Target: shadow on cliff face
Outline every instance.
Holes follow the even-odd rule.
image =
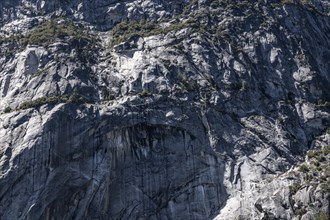
[[[44,126],[42,136],[38,137],[32,147],[24,149],[13,161],[21,171],[12,170],[14,182],[4,179],[3,184],[10,186],[1,198],[2,218],[35,219],[50,219],[54,216],[63,219],[172,219],[180,215],[185,219],[205,219],[215,216],[226,200],[227,195],[223,185],[224,163],[213,151],[210,146],[206,134],[201,134],[197,137],[186,129],[174,126],[158,124],[150,124],[144,121],[134,124],[130,124],[119,127],[114,122],[113,118],[98,120],[97,113],[85,112],[88,117],[76,118],[67,108],[66,111],[56,111]],[[91,111],[87,109],[78,109],[82,111]],[[7,209],[15,212],[7,213]],[[73,113],[77,110],[71,107]]]
[[[201,219],[210,218],[222,205],[226,197],[223,182],[224,163],[212,151],[205,136],[195,137],[186,130],[176,127],[161,125],[149,125],[143,123],[109,132],[105,144],[109,149],[113,158],[107,197],[104,201],[108,205],[109,216],[126,219],[144,218],[149,219],[175,219],[178,215],[185,219]]]

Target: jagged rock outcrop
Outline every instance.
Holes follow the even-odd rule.
[[[113,1],[109,0],[87,1],[38,1],[19,0],[0,2],[0,111],[0,219],[312,219],[318,214],[329,215],[329,182],[330,108],[330,16],[328,1],[258,1],[254,3],[235,1]]]

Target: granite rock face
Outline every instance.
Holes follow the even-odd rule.
[[[330,4],[326,1],[257,1],[253,4],[247,2],[202,0],[198,1],[121,1],[101,0],[93,1],[18,0],[0,1],[0,219],[250,219],[313,219],[317,215],[329,215],[329,201],[330,89]],[[39,33],[48,33],[45,27],[50,27],[54,32],[45,39]],[[44,26],[50,19],[54,22]]]

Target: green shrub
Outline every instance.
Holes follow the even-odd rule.
[[[296,209],[295,212],[296,215],[301,216],[303,215],[308,211],[303,207]]]
[[[302,173],[303,177],[306,182],[306,184],[311,186],[315,186],[319,185],[322,191],[327,194],[330,194],[330,183],[329,185],[330,171],[329,158],[330,146],[326,145],[319,149],[311,150],[310,149],[307,153],[308,158],[307,156],[308,161],[311,165],[312,166],[307,166],[306,162],[300,166],[299,166],[298,170]]]
[[[313,161],[312,164],[316,167],[320,167],[321,163],[317,161]]]
[[[297,192],[301,187],[301,185],[300,184],[295,182],[296,183],[293,183],[290,187],[289,185],[290,194],[293,195],[297,193]]]
[[[316,106],[319,107],[330,107],[330,102],[328,101],[323,100],[319,100]]]
[[[22,35],[12,35],[7,37],[3,36],[0,36],[0,45],[4,43],[7,43],[18,42],[23,38],[25,37]]]
[[[325,182],[327,183],[324,183],[321,185],[321,189],[324,193],[329,194],[330,194],[330,186],[329,182]]]
[[[64,98],[64,96],[53,96],[49,97],[43,97],[33,100],[24,102],[20,105],[19,109],[23,109],[34,108],[39,107],[45,104],[56,104],[62,102],[63,102],[67,99]]]
[[[143,98],[148,97],[152,95],[149,91],[145,90],[142,91],[142,92],[138,94],[140,98]]]
[[[329,219],[329,215],[324,211],[323,210],[319,211],[315,211],[315,213],[313,217],[312,216],[312,220],[327,220]]]
[[[321,153],[319,151],[315,150],[310,150],[308,151],[307,152],[307,156],[310,158],[312,158],[317,156]]]
[[[101,94],[105,102],[106,101],[110,101],[115,99],[115,95],[111,93],[105,88],[104,87],[101,91]]]
[[[8,113],[12,111],[12,108],[9,106],[8,106],[4,109],[4,113]]]
[[[327,145],[323,147],[322,151],[324,155],[329,155],[330,153],[330,145]]]
[[[84,33],[84,31],[80,28],[76,27],[72,21],[63,21],[60,23],[56,20],[51,20],[40,24],[36,27],[29,33],[28,33],[26,37],[21,40],[22,44],[25,45],[30,44],[46,46],[52,43],[56,42],[57,39],[63,39],[70,36],[73,40],[77,40],[86,44],[93,42],[92,37],[88,34]]]
[[[203,34],[207,33],[207,29],[205,25],[200,24],[199,21],[208,15],[202,13],[198,14],[191,15],[188,19],[183,22],[177,18],[176,22],[172,23],[166,27],[162,27],[159,23],[155,22],[151,22],[143,20],[139,21],[121,22],[116,25],[111,32],[113,38],[110,44],[110,48],[111,47],[127,40],[134,36],[146,37],[155,35],[166,34],[172,31],[177,31],[186,28],[191,28],[192,32]]]
[[[140,21],[122,22],[118,24],[114,27],[112,31],[113,41],[112,41],[110,46],[115,45],[128,39],[136,35],[141,36],[149,36],[153,34],[158,29],[158,25],[157,23],[149,22],[142,20]]]
[[[309,182],[313,180],[313,175],[307,174],[304,176],[304,180],[307,182]]]
[[[25,109],[32,108],[36,108],[46,104],[50,104],[69,103],[87,103],[88,101],[81,95],[76,92],[73,92],[70,96],[66,95],[57,96],[43,97],[33,100],[24,102],[20,105],[19,109]]]
[[[298,170],[301,172],[305,173],[309,172],[310,169],[309,168],[306,164],[302,164],[299,168]]]

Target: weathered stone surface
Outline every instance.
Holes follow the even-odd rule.
[[[312,219],[316,212],[329,213],[329,194],[317,179],[325,175],[325,183],[329,183],[329,176],[324,169],[330,158],[326,154],[322,159],[319,172],[312,181],[307,181],[309,174],[301,172],[306,150],[321,149],[330,144],[330,89],[330,35],[329,2],[318,0],[306,5],[296,4],[284,4],[279,1],[259,1],[255,4],[241,3],[240,7],[230,4],[207,1],[69,1],[0,1],[0,55],[0,137],[0,219],[245,219]],[[65,18],[74,20],[76,26],[89,32],[96,43],[92,48],[69,36],[44,44],[27,46],[1,39],[17,33],[30,33],[33,26],[51,18],[60,24]],[[172,27],[161,31],[131,36],[116,45],[109,46],[112,37],[110,31],[118,22],[128,20],[158,21],[160,27]],[[305,157],[307,165],[313,163],[310,158]]]

